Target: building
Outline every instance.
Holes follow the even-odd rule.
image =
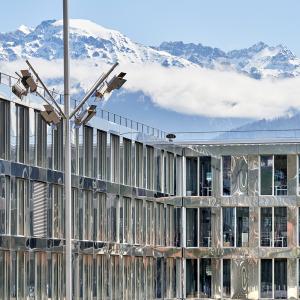
[[[118,116],[101,111],[87,126],[72,128],[73,280],[74,299],[225,299],[299,299],[299,215],[300,211],[299,184],[299,145],[291,140],[255,142],[207,142],[176,144],[165,140],[163,132]],[[0,97],[0,299],[64,299],[64,271],[63,131],[60,123],[55,129],[47,125],[40,114],[42,101],[33,95],[18,100],[11,92],[12,78],[1,73]]]

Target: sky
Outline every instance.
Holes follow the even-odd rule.
[[[104,1],[94,0],[70,0],[70,17],[89,19],[103,26],[121,31],[133,40],[148,45],[158,45],[163,41],[178,41],[191,42],[218,47],[224,50],[229,50],[248,47],[259,41],[263,41],[270,45],[284,44],[297,55],[300,56],[300,45],[299,41],[300,21],[299,15],[300,7],[300,0],[287,0],[283,1],[275,0],[226,0],[184,0],[125,0]],[[44,20],[62,18],[62,0],[27,0],[25,1],[2,1],[0,13],[0,31],[5,32],[14,30],[22,24],[34,27]]]

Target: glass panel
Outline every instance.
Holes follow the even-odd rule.
[[[153,167],[154,165],[154,151],[153,147],[148,146],[146,147],[147,151],[147,189],[152,190],[154,189],[154,177],[153,179],[154,173]]]
[[[17,161],[22,163],[26,163],[28,162],[29,150],[29,111],[27,107],[16,105],[16,109],[17,117],[16,121],[17,123],[16,129],[17,129],[16,133],[17,143]]]
[[[223,297],[231,297],[231,260],[229,259],[223,259]]]
[[[196,298],[198,295],[198,266],[197,259],[187,259],[186,262],[186,297],[189,298]]]
[[[234,247],[235,245],[235,209],[231,207],[227,208],[224,207],[223,210],[223,246],[226,247]]]
[[[287,195],[287,155],[275,155],[274,158],[274,195]]]
[[[223,196],[227,196],[231,195],[231,156],[222,156],[222,164],[223,188]]]
[[[202,247],[211,247],[211,208],[200,208],[200,219],[199,238],[199,246]]]
[[[275,299],[287,299],[287,259],[275,259],[274,262],[275,263],[274,268],[274,285]]]
[[[198,233],[198,213],[197,215],[198,209],[196,208],[186,208],[186,246],[189,247],[197,247],[198,245],[198,241],[197,243],[198,237],[197,239]]]
[[[36,155],[36,164],[41,167],[46,167],[47,157],[47,124],[43,118],[42,117],[39,111],[35,111],[35,139],[36,143],[35,147]]]
[[[285,207],[275,207],[274,210],[274,247],[287,247],[287,208]]]
[[[205,258],[204,259],[200,259],[200,298],[211,298],[211,292],[212,278],[211,259]]]
[[[127,185],[131,185],[131,180],[132,172],[131,168],[132,156],[132,147],[131,140],[125,139],[124,137],[123,141],[124,147],[124,184]]]
[[[119,136],[112,134],[111,135],[111,178],[112,182],[118,183],[119,181],[119,176],[120,168],[119,170],[120,156],[120,143]]]
[[[98,166],[98,178],[101,179],[105,180],[106,179],[106,175],[107,169],[106,171],[107,157],[107,153],[106,155],[107,149],[107,133],[103,131],[99,130],[97,130],[97,138]]]
[[[260,169],[261,191],[261,195],[272,195],[272,184],[273,164],[273,156],[271,155],[262,155],[260,159]]]
[[[143,145],[139,143],[136,142],[135,145],[135,149],[136,167],[136,186],[139,187],[143,187]]]
[[[93,128],[88,126],[84,126],[83,129],[84,127],[84,175],[87,176],[91,177],[93,173]]]
[[[200,174],[200,178],[199,195],[202,196],[211,196],[212,180],[211,160],[211,157],[205,156],[204,157],[200,157],[200,171],[199,169]]]
[[[262,206],[261,211],[261,215],[260,219],[261,223],[261,246],[266,247],[271,247],[272,245],[272,208],[268,207],[263,208]]]
[[[9,157],[10,137],[10,102],[1,99],[0,102],[0,158],[4,159],[8,159]]]
[[[237,247],[248,247],[249,243],[249,208],[247,207],[238,207],[236,208],[237,222]]]
[[[53,129],[52,138],[53,136],[53,143],[52,141],[53,149],[53,168],[56,170],[62,170],[63,168],[63,122],[61,122],[57,124],[55,129]]]
[[[53,185],[52,198],[53,196],[52,205],[52,210],[53,230],[53,237],[56,238],[63,238],[64,236],[64,209],[63,202],[64,204],[63,197],[63,190],[62,186],[57,185]]]
[[[186,158],[186,195],[189,196],[196,196],[197,194],[197,158]]]
[[[261,298],[271,298],[273,297],[272,292],[272,273],[273,275],[272,266],[272,260],[270,259],[262,259],[261,262]]]

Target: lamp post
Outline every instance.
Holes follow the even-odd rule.
[[[65,199],[65,261],[66,295],[66,300],[71,300],[72,298],[72,232],[71,213],[72,215],[71,194],[71,152],[70,129],[70,96],[69,89],[70,77],[69,54],[69,0],[63,0],[63,31],[64,53],[64,112],[65,116],[64,131],[65,142],[64,155],[64,169]]]
[[[35,81],[29,70],[21,70],[21,75],[16,72],[19,78],[18,82],[12,87],[12,92],[21,99],[29,93],[35,93],[45,101],[48,105],[44,105],[45,110],[41,114],[47,123],[55,125],[64,119],[64,180],[65,218],[65,268],[66,290],[66,300],[72,300],[72,197],[71,174],[71,120],[74,116],[76,126],[80,126],[86,124],[96,113],[96,105],[92,105],[80,113],[79,110],[83,108],[88,99],[93,95],[97,98],[103,98],[104,94],[109,93],[114,90],[119,88],[127,81],[123,77],[127,74],[122,72],[117,76],[114,76],[110,81],[106,81],[109,76],[118,65],[117,62],[105,73],[97,80],[75,108],[71,112],[70,105],[70,75],[69,38],[69,0],[63,0],[63,32],[64,54],[64,111],[56,101],[33,67],[27,59],[26,62],[36,79]],[[38,92],[37,82],[39,82],[44,89],[49,99]]]

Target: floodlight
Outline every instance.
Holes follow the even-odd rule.
[[[75,121],[76,125],[83,125],[87,123],[96,113],[96,105],[91,105],[86,109],[82,111],[79,115],[75,116]]]
[[[25,97],[27,94],[27,90],[22,87],[19,83],[19,81],[12,86],[12,91],[18,98],[22,99],[24,95]]]
[[[52,124],[56,125],[60,122],[61,118],[60,116],[54,109],[51,105],[47,104],[48,105],[44,105],[45,110],[41,112],[41,115],[44,119],[49,125]]]
[[[119,75],[115,76],[108,82],[105,83],[107,84],[104,84],[96,91],[95,96],[98,98],[103,98],[103,97],[105,93],[109,93],[114,90],[116,89],[120,89],[127,80],[125,79],[124,78],[126,74],[127,73],[121,72]]]
[[[31,74],[29,71],[30,70],[21,70],[21,77],[20,75],[21,81],[24,87],[28,90],[30,89],[30,92],[35,92],[37,90],[37,86],[38,87]]]
[[[175,140],[176,136],[176,135],[172,133],[170,133],[166,135],[166,138],[170,141],[168,142],[172,142],[174,138]]]

